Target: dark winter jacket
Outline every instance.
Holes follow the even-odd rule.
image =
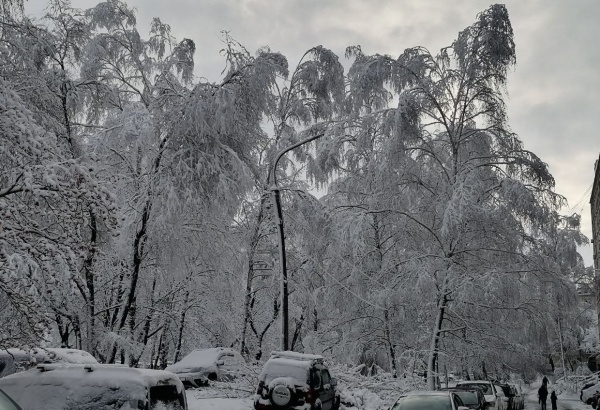
[[[544,401],[547,399],[548,393],[547,389],[546,389],[545,385],[542,385],[538,391],[538,396],[540,400]]]

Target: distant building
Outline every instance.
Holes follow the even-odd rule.
[[[599,159],[595,163],[595,174],[591,196],[590,201],[592,228],[592,237],[593,255],[594,267],[596,272],[600,272],[600,172]]]

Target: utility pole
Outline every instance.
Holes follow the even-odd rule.
[[[307,138],[280,151],[277,155],[268,176],[268,185],[271,192],[273,204],[275,209],[275,216],[278,232],[279,251],[280,261],[281,285],[281,305],[282,313],[281,318],[282,322],[281,325],[282,333],[281,348],[284,352],[289,349],[289,330],[288,307],[288,281],[286,261],[285,240],[283,225],[283,218],[281,206],[280,191],[277,184],[276,169],[279,160],[284,154],[293,149],[323,136],[325,134],[318,134]]]

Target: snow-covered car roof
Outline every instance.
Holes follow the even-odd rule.
[[[6,349],[0,349],[0,356],[10,356],[10,357],[15,359],[16,360],[29,360],[30,356],[30,354],[26,351],[22,349],[14,348],[8,348]]]
[[[169,366],[165,370],[173,372],[186,372],[192,369],[205,368],[209,368],[214,367],[219,359],[223,354],[233,356],[239,359],[243,362],[242,356],[235,350],[231,348],[215,347],[217,348],[196,349],[191,352],[180,360],[180,361]]]
[[[413,390],[415,391],[410,391],[402,394],[402,396],[439,396],[450,395],[451,391],[447,390],[429,391],[423,391]]]
[[[38,363],[51,362],[57,362],[79,364],[98,364],[97,360],[89,353],[85,351],[77,349],[59,348],[36,348],[31,351]]]
[[[271,354],[271,358],[287,358],[296,360],[307,361],[323,361],[324,357],[320,355],[301,353],[290,351],[273,351]]]
[[[0,388],[16,401],[24,410],[63,410],[68,409],[95,410],[108,409],[115,405],[119,408],[121,404],[133,400],[146,401],[148,389],[153,386],[174,385],[178,392],[183,394],[184,388],[177,376],[167,371],[129,368],[115,365],[104,365],[98,364],[84,365],[46,364],[24,372],[14,374],[0,379]]]
[[[28,368],[33,364],[31,354],[25,350],[14,348],[0,349],[0,378]]]

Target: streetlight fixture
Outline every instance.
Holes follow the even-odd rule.
[[[288,308],[288,282],[286,261],[285,242],[283,227],[283,220],[279,188],[277,184],[276,167],[281,157],[289,151],[323,136],[325,134],[318,134],[307,138],[280,151],[277,155],[269,173],[267,181],[271,192],[273,204],[275,205],[275,219],[278,231],[279,254],[280,260],[281,288],[281,301],[282,317],[281,321],[282,333],[281,347],[283,351],[289,350],[289,331]]]

